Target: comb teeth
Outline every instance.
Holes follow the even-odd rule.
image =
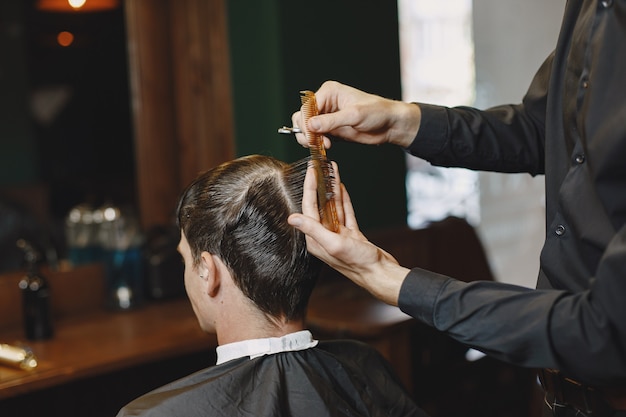
[[[314,93],[311,91],[305,90],[300,92],[301,102],[303,106],[302,110],[304,114],[307,119],[314,116],[318,114],[315,97]]]
[[[311,91],[306,90],[300,92],[302,106],[302,110],[304,117],[306,123],[310,118],[319,114],[316,101],[315,94]],[[305,135],[307,138],[312,158],[326,158],[326,153],[323,144],[323,140],[321,135],[312,133],[305,129]]]
[[[331,200],[334,196],[333,186],[333,182],[335,178],[334,171],[330,162],[327,158],[321,161],[321,169],[325,180],[326,196],[327,200]]]
[[[338,218],[334,201],[333,182],[334,178],[334,174],[332,166],[326,155],[326,151],[324,147],[322,135],[316,134],[309,131],[306,126],[310,118],[319,114],[315,94],[311,91],[306,90],[300,92],[302,106],[301,110],[304,117],[305,128],[304,132],[308,142],[312,165],[316,171],[318,203],[320,218],[324,227],[336,232],[339,228]]]

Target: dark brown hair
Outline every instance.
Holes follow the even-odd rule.
[[[201,252],[206,251],[219,257],[229,269],[236,284],[244,294],[254,302],[260,310],[273,317],[285,316],[289,320],[304,318],[308,300],[320,270],[321,263],[307,252],[304,235],[286,223],[289,214],[301,211],[302,186],[306,164],[302,163],[291,165],[268,156],[250,155],[224,163],[199,175],[184,191],[178,203],[177,214],[178,225],[186,237],[191,249],[194,265],[199,265]]]

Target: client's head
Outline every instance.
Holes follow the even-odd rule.
[[[291,321],[304,319],[308,300],[319,272],[320,263],[307,252],[304,236],[287,223],[288,214],[301,211],[303,169],[298,169],[268,156],[253,155],[226,162],[199,175],[184,191],[178,203],[177,218],[181,233],[181,244],[179,248],[185,259],[182,247],[188,247],[188,257],[185,261],[185,278],[188,294],[198,315],[198,309],[189,290],[188,280],[207,279],[203,274],[206,267],[204,259],[211,258],[227,269],[236,287],[266,316],[273,320]],[[197,274],[195,278],[187,276],[192,272]]]

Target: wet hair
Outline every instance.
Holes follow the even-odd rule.
[[[306,163],[301,162],[291,165],[268,156],[252,155],[226,162],[199,175],[183,192],[177,207],[177,221],[190,246],[194,266],[198,266],[202,252],[206,251],[219,257],[229,269],[237,286],[264,313],[277,318],[284,316],[288,320],[304,318],[309,297],[319,274],[321,263],[307,252],[304,235],[286,222],[290,213],[301,212],[302,188]]]

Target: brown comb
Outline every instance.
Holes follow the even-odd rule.
[[[322,224],[328,229],[335,232],[339,230],[339,223],[335,205],[333,189],[333,171],[330,162],[327,158],[322,136],[311,132],[305,128],[304,133],[308,142],[311,158],[311,162],[315,170],[317,182],[317,190],[319,213]],[[312,91],[300,91],[305,127],[307,125],[309,118],[318,115],[317,105],[315,96]]]

